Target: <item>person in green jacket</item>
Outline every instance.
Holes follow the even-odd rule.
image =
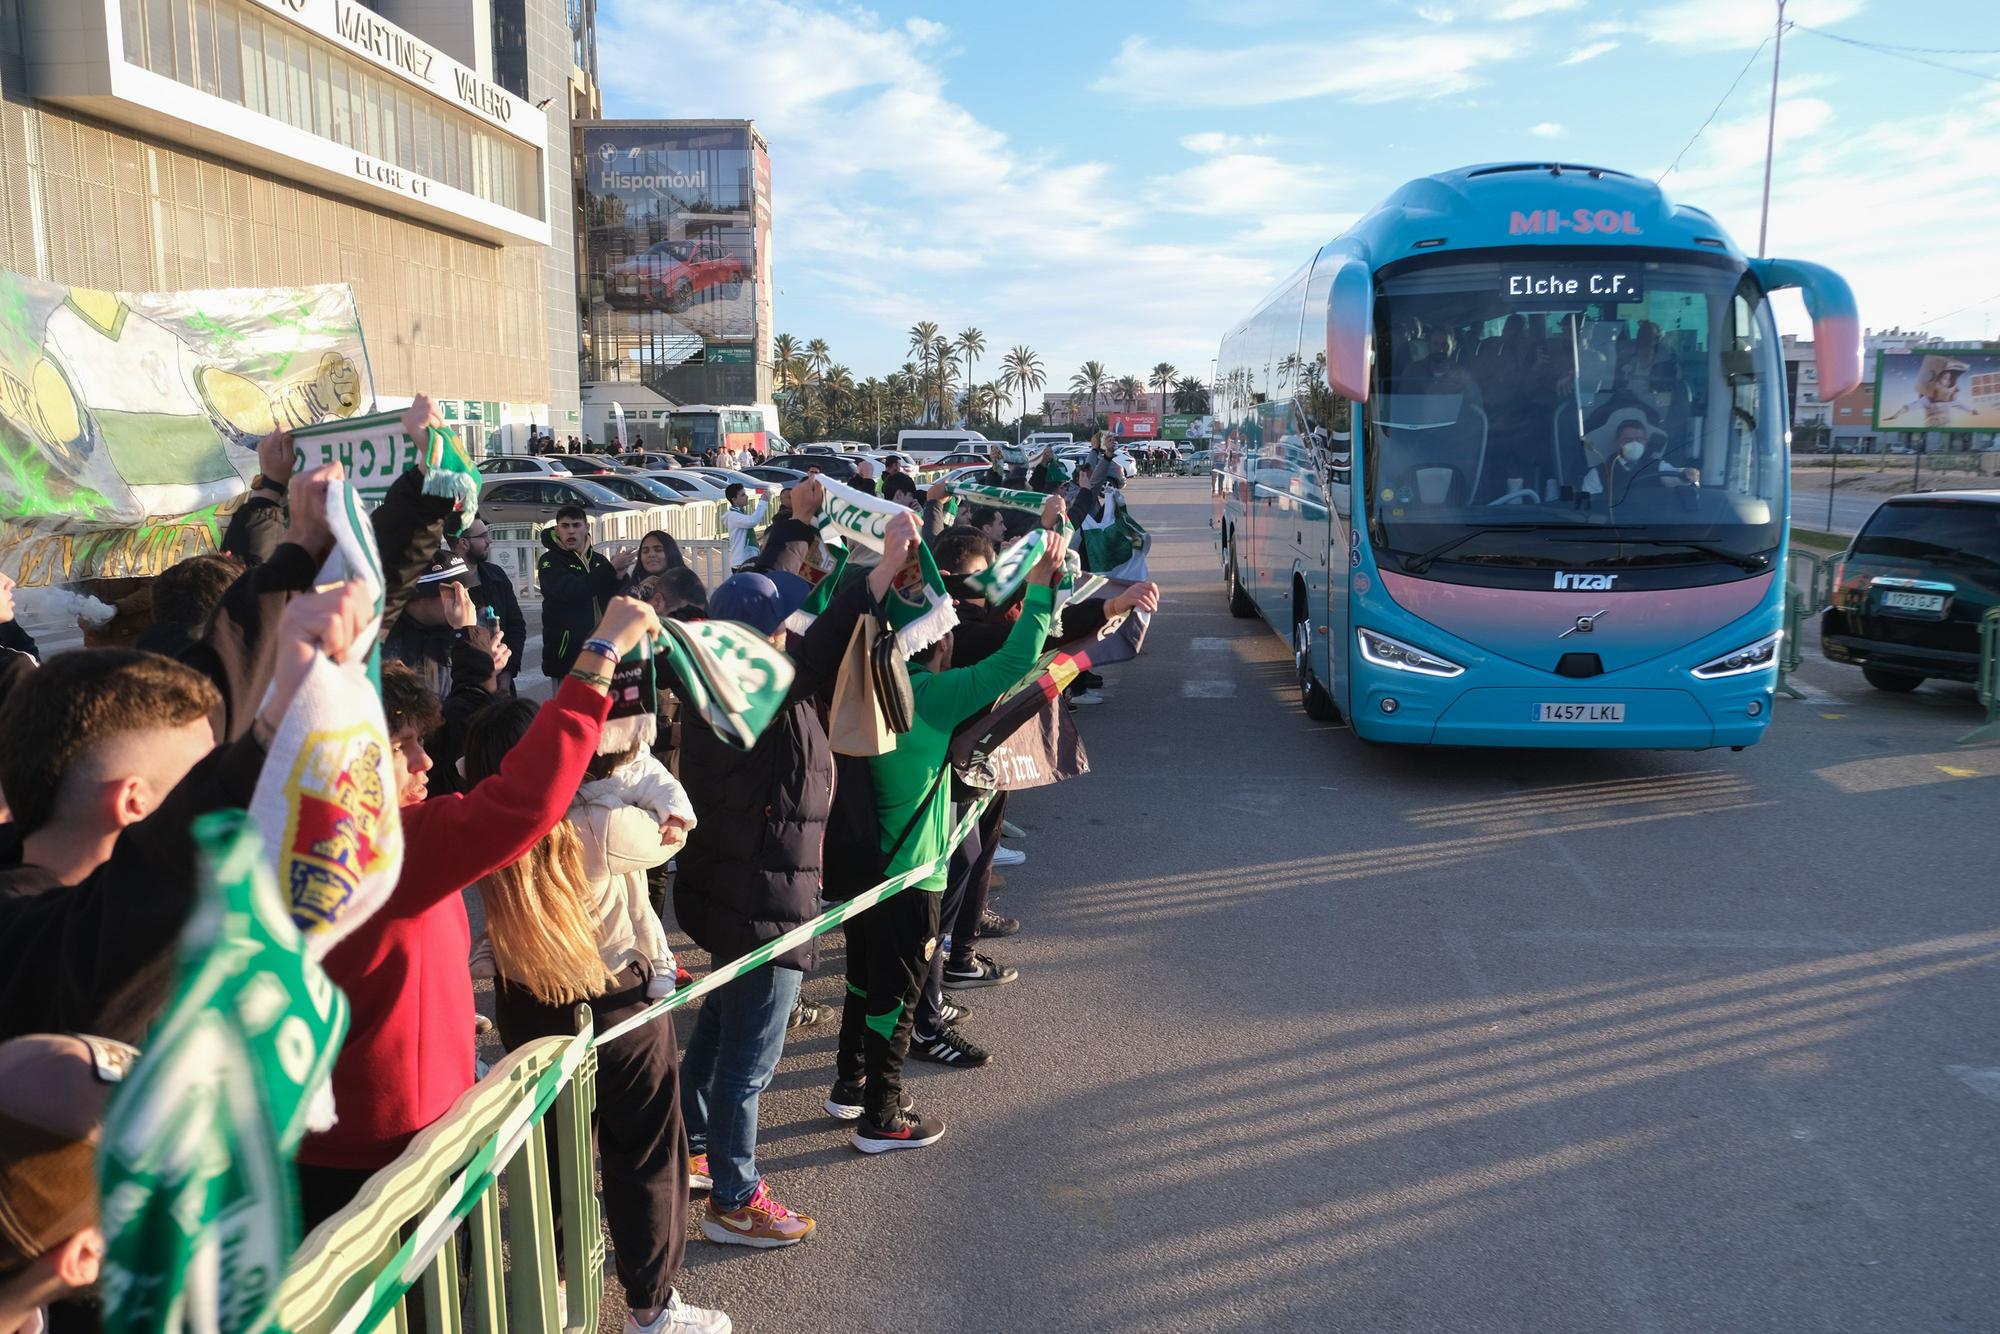
[[[945,1125],[934,1116],[920,1115],[903,1100],[902,1075],[918,994],[937,943],[940,895],[946,886],[951,803],[946,759],[954,730],[992,705],[1033,668],[1047,638],[1067,546],[1065,534],[1052,531],[1047,551],[1031,573],[1020,616],[1001,649],[974,665],[949,670],[949,635],[910,667],[915,723],[890,752],[868,759],[888,878],[933,861],[936,868],[928,878],[856,917],[847,926],[848,981],[834,1086],[826,1105],[838,1115],[861,1114],[851,1142],[867,1153],[927,1146],[942,1136]]]

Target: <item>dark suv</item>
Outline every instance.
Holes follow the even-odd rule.
[[[1908,692],[1929,678],[1975,682],[1979,660],[1978,628],[1982,615],[2000,603],[2000,492],[1948,492],[1894,497],[1875,510],[1836,567],[1833,603],[1822,619],[1823,652],[1829,661],[1860,666],[1869,683],[1883,690]]]

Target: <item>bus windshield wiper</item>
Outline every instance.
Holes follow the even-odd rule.
[[[1569,541],[1597,541],[1620,544],[1676,547],[1701,553],[1751,572],[1759,572],[1770,568],[1770,558],[1765,555],[1744,555],[1710,543],[1697,540],[1666,538],[1608,537],[1581,539],[1558,539]]]
[[[1574,523],[1527,523],[1476,527],[1468,530],[1414,557],[1405,558],[1402,562],[1405,573],[1421,574],[1437,559],[1475,537],[1493,533],[1562,530],[1569,530],[1580,526]]]

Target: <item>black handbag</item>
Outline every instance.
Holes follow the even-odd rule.
[[[899,734],[910,732],[914,722],[914,699],[907,664],[899,648],[894,629],[885,628],[877,637],[871,649],[870,675],[882,719],[890,731]]]

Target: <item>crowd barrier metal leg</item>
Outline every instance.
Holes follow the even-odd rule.
[[[1958,744],[1965,745],[2000,742],[2000,606],[1987,611],[1982,618],[1979,628],[1980,659],[1977,686],[1979,700],[1985,711],[1985,723],[1959,739]]]

